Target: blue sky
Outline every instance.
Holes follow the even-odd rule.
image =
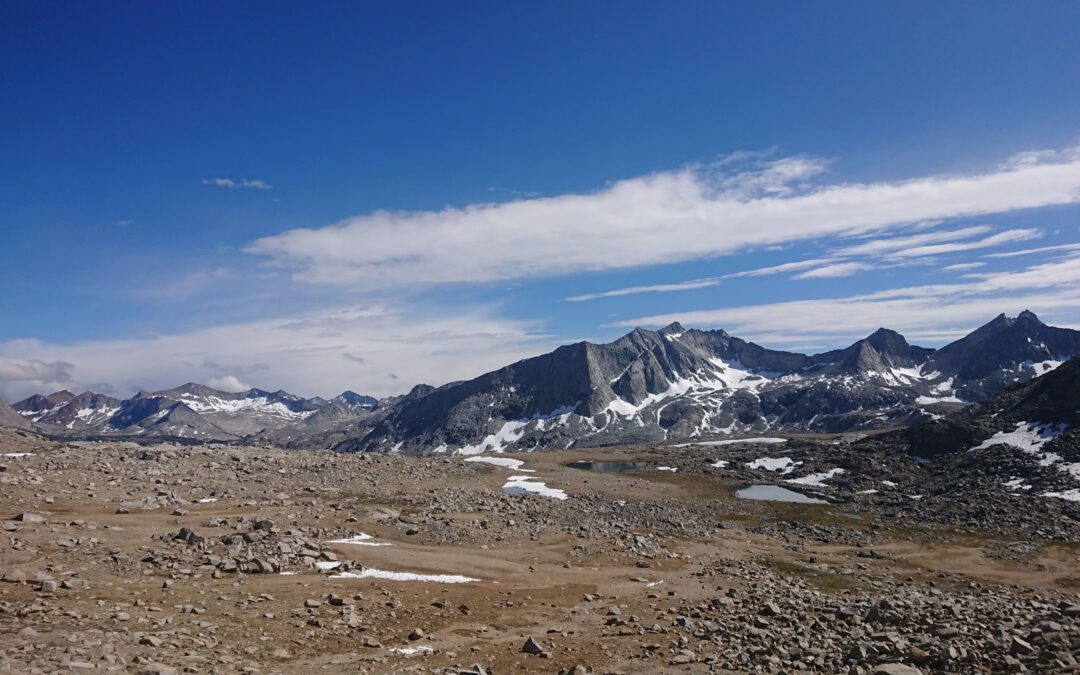
[[[828,13],[806,3],[465,3],[221,3],[0,3],[0,284],[0,400],[62,387],[124,394],[195,380],[235,389],[247,384],[329,396],[345,388],[381,395],[466,377],[575,339],[608,340],[636,325],[717,327],[772,347],[817,351],[843,345],[885,324],[930,347],[942,344],[999,313],[1031,308],[1058,326],[1080,323],[1080,193],[1080,5],[1068,2],[834,3]]]

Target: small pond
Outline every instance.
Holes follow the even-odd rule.
[[[747,486],[736,491],[735,494],[739,499],[773,501],[815,504],[828,504],[826,500],[811,497],[789,489],[774,485],[767,485],[760,484]]]
[[[657,462],[641,461],[577,461],[566,465],[568,468],[596,472],[607,473],[637,471],[649,470],[657,468]]]

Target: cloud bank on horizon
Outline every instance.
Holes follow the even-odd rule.
[[[659,326],[676,320],[693,327],[717,327],[775,348],[835,347],[886,325],[930,346],[953,339],[1002,311],[1015,313],[1027,307],[1063,325],[1080,325],[1080,247],[1077,230],[1031,224],[1032,216],[1080,203],[1080,145],[1057,150],[1026,152],[979,172],[920,176],[891,182],[829,182],[827,161],[805,157],[771,157],[745,152],[712,163],[616,181],[596,191],[427,211],[373,212],[319,228],[294,229],[252,240],[232,265],[196,272],[138,294],[147,302],[189,301],[243,275],[288,273],[281,289],[330,288],[329,300],[309,310],[231,321],[151,337],[106,339],[67,343],[28,338],[0,341],[0,398],[10,400],[37,391],[90,388],[120,395],[197,380],[235,391],[253,385],[328,396],[348,388],[377,395],[402,393],[414,385],[467,378],[569,341],[559,313],[577,308],[590,313],[588,336],[603,339],[631,326]],[[508,285],[546,302],[530,314],[518,311],[500,294]],[[206,180],[207,185],[269,189],[262,181]],[[615,275],[642,281],[619,287],[596,287]],[[679,272],[704,269],[716,273],[678,278]],[[263,264],[244,273],[245,257]],[[758,267],[745,265],[747,259],[769,261]]]

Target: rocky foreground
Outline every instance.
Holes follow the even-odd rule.
[[[939,474],[919,474],[909,458],[845,455],[842,441],[791,438],[782,453],[759,445],[660,447],[518,455],[518,469],[455,457],[429,458],[280,451],[261,448],[52,442],[23,431],[0,430],[0,535],[0,672],[281,673],[317,672],[420,673],[679,673],[776,672],[869,673],[1080,672],[1080,563],[1074,507],[1068,502],[1001,491],[997,477],[965,474],[951,485]],[[734,492],[749,481],[802,489],[825,503],[786,503],[735,499]],[[568,469],[572,460],[651,461],[625,474]],[[798,468],[748,468],[755,459],[782,455]],[[825,473],[847,466],[815,486],[784,483],[794,477]],[[505,494],[504,488],[524,485],[526,494]]]

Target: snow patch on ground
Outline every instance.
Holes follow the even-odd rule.
[[[520,471],[533,471],[519,468],[525,463],[523,461],[506,457],[491,457],[473,456],[463,460],[467,462],[476,462],[494,465]]]
[[[412,646],[393,649],[394,652],[407,656],[414,655],[420,653],[432,653],[435,651],[430,647],[420,645],[422,646]]]
[[[710,464],[711,467],[716,468],[723,468],[727,466],[729,462],[725,460],[717,460]]]
[[[757,438],[730,439],[711,441],[705,441],[679,444],[674,447],[685,447],[698,445],[703,446],[715,447],[740,444],[775,444],[786,443],[788,439],[772,437],[759,437]]]
[[[1028,453],[1039,453],[1042,446],[1061,435],[1064,430],[1061,425],[1052,425],[1036,422],[1032,423],[1020,422],[1012,432],[999,432],[971,449],[973,451],[988,448],[997,444],[1005,444],[1014,446]]]
[[[1048,497],[1052,497],[1075,502],[1080,502],[1080,487],[1060,492],[1045,492],[1040,496]]]
[[[331,540],[325,543],[334,544],[343,544],[369,546],[389,546],[393,544],[382,542],[371,541],[374,539],[371,535],[361,532],[347,538],[335,540]]]
[[[1065,424],[1054,425],[1038,422],[1020,422],[1013,431],[999,432],[979,445],[970,449],[973,451],[988,448],[997,444],[1007,444],[1035,457],[1038,464],[1044,467],[1055,466],[1074,480],[1080,480],[1080,463],[1061,464],[1063,457],[1057,453],[1041,451],[1045,445],[1063,434],[1067,428]],[[1075,489],[1063,492],[1047,492],[1042,495],[1072,500],[1069,495],[1073,495]],[[1020,486],[1020,489],[1029,489],[1031,486]]]
[[[1020,477],[1013,477],[1012,479],[1004,483],[1004,486],[1012,492],[1019,490],[1031,490],[1033,486],[1025,484],[1025,479]]]
[[[844,468],[834,468],[825,472],[817,473],[798,478],[787,479],[783,482],[794,484],[818,487],[826,487],[824,481],[844,473]]]
[[[658,466],[655,470],[660,471],[677,472],[678,468],[674,467],[664,466]]]
[[[35,453],[23,452],[14,452],[10,453],[4,453],[2,457],[13,458],[22,458],[34,456]]]
[[[803,462],[797,462],[786,456],[777,458],[758,458],[746,464],[749,469],[764,469],[770,471],[778,471],[782,474],[790,473],[797,466],[801,465]]]
[[[378,579],[392,581],[408,581],[453,584],[476,582],[480,581],[480,579],[460,575],[438,574],[420,574],[408,572],[389,571],[372,568],[365,568],[361,570],[349,571],[333,575],[332,579]]]
[[[545,496],[561,500],[567,499],[567,495],[563,490],[548,487],[544,482],[538,481],[534,477],[530,476],[516,475],[509,478],[502,488],[507,494],[525,494]]]
[[[915,403],[919,405],[926,405],[938,403],[963,403],[963,401],[954,395],[935,397],[923,396],[917,397]]]

